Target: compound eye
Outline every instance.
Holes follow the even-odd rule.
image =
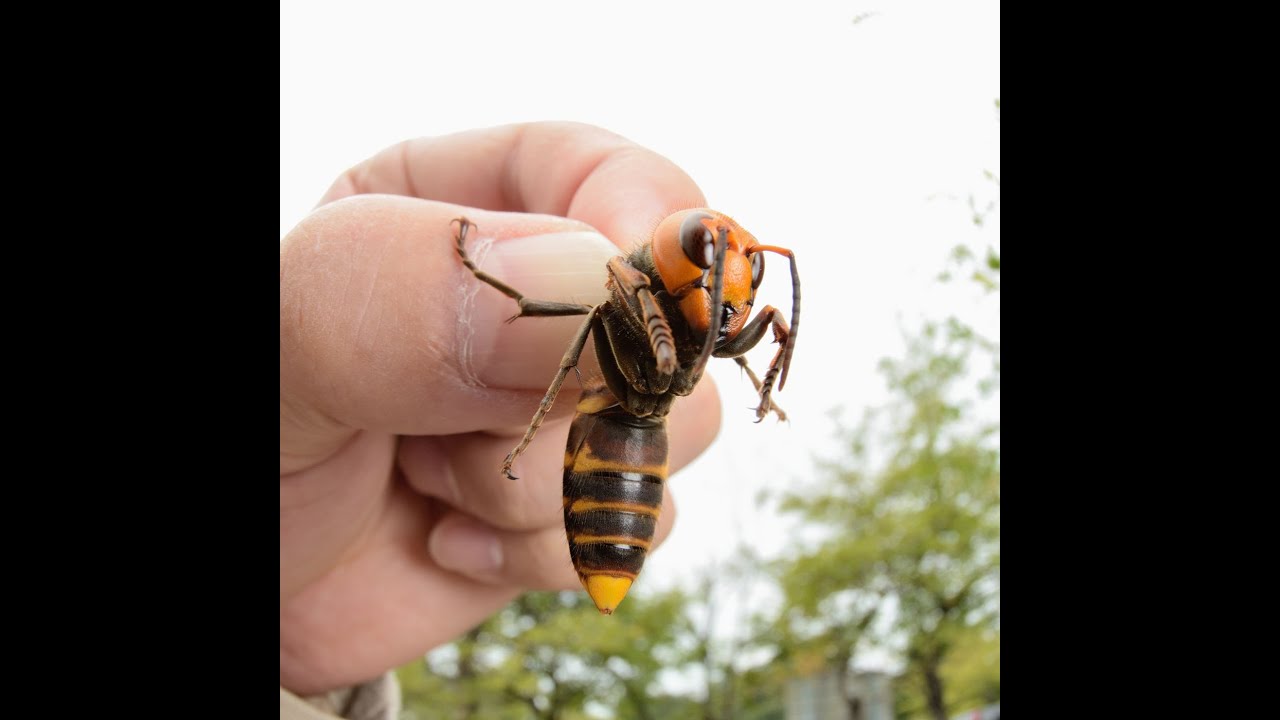
[[[753,290],[758,288],[762,281],[765,269],[764,256],[764,252],[754,252],[751,257],[751,263],[752,279],[751,286]]]
[[[680,242],[686,256],[697,266],[704,269],[710,268],[714,261],[714,238],[712,232],[701,222],[712,217],[705,213],[692,213],[682,222],[680,230]]]

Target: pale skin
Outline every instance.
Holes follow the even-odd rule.
[[[303,696],[364,682],[460,635],[527,590],[582,590],[569,559],[561,509],[563,449],[579,387],[572,374],[537,437],[516,463],[513,483],[498,470],[529,422],[581,318],[521,318],[509,326],[500,322],[518,311],[513,301],[490,288],[480,288],[455,254],[453,219],[466,215],[496,247],[523,237],[596,230],[617,247],[564,245],[543,262],[554,271],[561,257],[583,267],[597,267],[602,286],[608,257],[644,241],[662,218],[679,209],[707,205],[694,181],[668,160],[604,130],[571,123],[534,123],[401,143],[354,167],[335,182],[318,207],[281,242],[281,487],[280,584],[281,686]],[[671,470],[679,470],[705,449],[720,429],[719,399],[709,377],[692,394],[676,403],[669,420]],[[655,540],[660,544],[671,531],[675,511],[668,488]],[[537,294],[519,284],[529,267],[508,258],[504,280],[532,297]],[[555,291],[556,272],[524,278],[538,289]]]

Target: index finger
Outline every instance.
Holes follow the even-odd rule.
[[[671,161],[618,135],[588,124],[564,122],[538,122],[474,130],[447,136],[409,140],[381,152],[344,173],[325,194],[321,204],[358,194],[380,193],[404,195],[500,211],[537,213],[573,218],[593,226],[625,251],[646,240],[660,221],[676,210],[706,206],[705,198],[693,180]]]

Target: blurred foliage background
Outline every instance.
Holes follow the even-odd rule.
[[[891,711],[892,717],[941,719],[1000,702],[1000,528],[999,341],[974,331],[972,319],[953,314],[904,331],[907,352],[879,364],[892,401],[866,410],[851,424],[834,415],[843,453],[839,458],[815,458],[816,471],[778,483],[788,491],[764,494],[758,500],[794,525],[794,544],[781,557],[763,558],[744,545],[733,562],[710,569],[693,585],[657,593],[635,590],[615,616],[600,617],[584,593],[528,593],[461,639],[399,670],[406,720],[469,718],[585,718],[755,720],[807,717],[873,719]],[[999,314],[1000,252],[998,231],[955,246],[948,257],[938,259],[940,283],[970,283],[994,301],[981,305]],[[970,222],[983,228],[998,211],[999,178],[984,171],[983,193],[966,197]],[[716,633],[717,601],[728,593],[754,598],[750,622]],[[877,675],[885,680],[888,698],[875,698]],[[889,669],[867,674],[867,655]]]

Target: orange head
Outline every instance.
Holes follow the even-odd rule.
[[[675,212],[660,223],[653,235],[652,252],[657,270],[668,293],[679,300],[682,314],[691,327],[700,332],[707,332],[711,316],[711,273],[713,269],[716,238],[723,234],[726,238],[726,251],[724,260],[723,299],[724,310],[718,341],[723,342],[733,339],[745,325],[764,272],[764,257],[758,250],[763,249],[754,237],[726,215],[706,209],[693,209]]]

